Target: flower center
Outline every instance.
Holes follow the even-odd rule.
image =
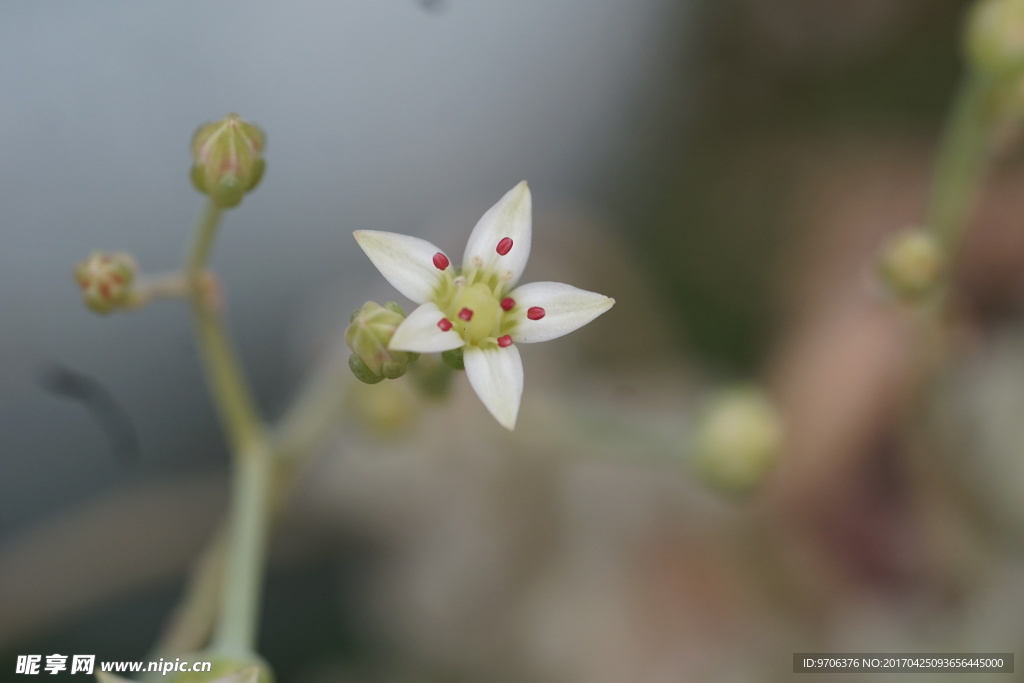
[[[448,320],[453,323],[453,329],[459,332],[468,344],[478,346],[488,338],[494,339],[500,332],[500,325],[503,313],[499,302],[490,289],[483,282],[470,285],[462,285],[456,284],[454,292],[446,306],[442,306]]]

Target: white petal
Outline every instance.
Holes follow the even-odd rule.
[[[433,303],[429,302],[418,307],[398,326],[388,346],[393,350],[423,353],[434,353],[459,348],[465,343],[461,335],[453,330],[443,331],[437,325],[446,315]]]
[[[466,347],[464,354],[465,371],[472,387],[487,409],[500,424],[510,430],[515,427],[523,389],[523,370],[520,354],[514,345],[504,348],[495,348],[484,350],[477,347]]]
[[[508,293],[515,302],[515,308],[510,312],[516,321],[510,333],[515,343],[532,343],[546,341],[565,335],[587,324],[606,311],[615,303],[614,299],[565,284],[552,282],[537,282],[524,285]],[[531,307],[540,307],[544,309],[544,317],[538,320],[528,319],[527,314]]]
[[[428,241],[415,237],[380,231],[360,230],[353,233],[358,244],[385,278],[401,293],[416,303],[423,303],[431,299],[442,279],[442,272],[433,263],[433,257],[442,251]]]
[[[485,213],[473,230],[467,244],[462,263],[463,272],[472,266],[483,268],[497,272],[507,282],[506,291],[517,283],[528,261],[532,239],[532,200],[528,184],[523,180]],[[512,239],[512,248],[503,256],[497,252],[498,244],[505,238]]]

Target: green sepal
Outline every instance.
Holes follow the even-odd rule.
[[[384,376],[374,374],[366,364],[361,357],[355,354],[351,354],[349,358],[349,365],[350,369],[356,378],[360,381],[367,384],[376,384],[384,380]]]
[[[458,348],[442,352],[441,357],[442,361],[449,367],[455,370],[464,370],[465,368],[463,347]]]
[[[384,308],[396,313],[404,318],[406,317],[406,314],[402,307],[396,302],[390,301],[384,304]]]

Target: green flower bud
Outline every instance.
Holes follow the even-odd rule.
[[[972,65],[979,73],[996,78],[1001,78],[1013,75],[1024,69],[1024,0],[980,0],[973,8],[967,21],[966,44],[967,56]]]
[[[713,397],[706,405],[696,425],[695,454],[697,469],[709,483],[727,492],[741,494],[749,493],[763,480],[780,455],[783,439],[783,427],[781,419],[771,401],[758,388],[742,387],[724,391]]]
[[[410,364],[418,358],[418,354],[391,350],[388,346],[395,331],[405,318],[403,314],[395,310],[398,304],[382,306],[374,302],[366,302],[353,317],[345,333],[345,341],[354,354],[350,361],[350,367],[360,380],[369,383],[375,383],[382,378],[395,379],[404,375]]]
[[[919,303],[938,291],[945,269],[946,261],[941,247],[933,234],[921,229],[908,229],[892,237],[885,246],[877,262],[877,268],[879,276],[889,292],[898,299],[907,303]]]
[[[242,120],[237,114],[230,114],[222,120],[205,124],[196,131],[192,142],[193,166],[191,170],[191,179],[197,190],[208,195],[220,208],[230,208],[239,204],[246,193],[254,189],[262,177],[266,165],[261,157],[265,144],[265,136],[258,127]]]
[[[355,354],[351,354],[348,361],[350,369],[355,377],[360,381],[367,384],[376,384],[384,380],[384,376],[376,374],[368,367],[361,357]]]
[[[397,302],[391,301],[385,304],[383,307],[398,314],[404,319],[407,316],[404,310]]]
[[[94,252],[90,257],[77,264],[74,270],[74,277],[82,291],[85,305],[96,313],[105,314],[128,304],[131,298],[133,284],[137,270],[136,264],[131,255],[121,252]]]

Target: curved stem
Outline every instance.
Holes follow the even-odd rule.
[[[933,232],[950,260],[958,248],[967,226],[989,156],[991,132],[994,117],[993,82],[977,74],[968,74],[960,89],[950,115],[940,147],[931,184],[925,223],[926,228]]]
[[[185,270],[200,349],[214,401],[223,420],[231,446],[234,463],[231,504],[227,528],[226,555],[221,585],[217,626],[213,643],[214,649],[237,656],[244,656],[254,651],[266,547],[272,453],[237,360],[210,292],[211,285],[205,274],[222,211],[211,201],[206,205],[185,265]]]
[[[293,406],[273,431],[272,440],[274,447],[269,497],[267,526],[271,529],[281,513],[303,465],[338,421],[344,402],[344,394],[339,389],[350,372],[344,355],[338,353],[322,367],[315,369]],[[149,659],[170,658],[198,650],[204,646],[212,630],[217,615],[214,606],[222,600],[229,529],[225,523],[213,536],[189,580],[183,597],[163,636]]]
[[[186,261],[185,272],[190,290],[190,296],[200,349],[215,402],[223,420],[236,459],[241,456],[256,442],[262,440],[262,427],[235,354],[228,341],[221,318],[215,310],[209,290],[210,285],[205,274],[206,267],[222,212],[212,201],[207,204],[199,224],[194,241]]]

